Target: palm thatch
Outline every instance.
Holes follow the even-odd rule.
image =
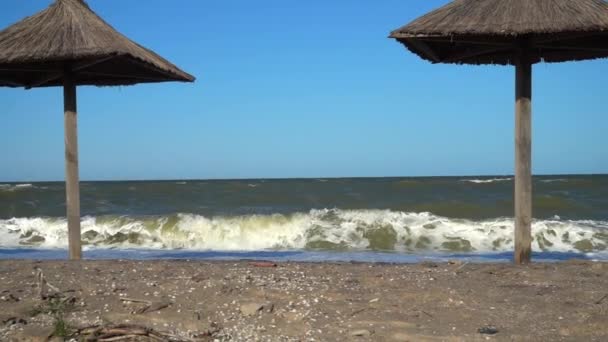
[[[128,85],[147,82],[180,81],[193,82],[194,78],[155,53],[130,40],[118,32],[92,11],[83,0],[56,0],[50,7],[11,26],[0,32],[0,86],[21,87],[37,87],[62,85],[64,72],[71,72],[77,85]]]
[[[402,43],[412,52],[427,60],[436,63],[481,64],[515,64],[519,58],[526,58],[530,63],[545,62],[560,62],[608,57],[608,3],[603,0],[456,0],[417,19],[405,26],[393,31],[390,36]]]

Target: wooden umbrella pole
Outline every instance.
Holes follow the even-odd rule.
[[[77,110],[76,87],[73,76],[69,71],[64,74],[64,118],[65,140],[66,191],[66,200],[68,227],[69,253],[70,260],[80,260],[82,256],[81,243],[79,177],[78,148],[77,123]]]
[[[532,237],[531,232],[532,210],[532,183],[531,160],[531,118],[532,114],[531,110],[532,98],[532,64],[524,58],[521,58],[516,65],[516,114],[515,137],[515,188],[514,192],[515,202],[515,245],[514,260],[516,264],[526,264],[531,262],[531,251]]]

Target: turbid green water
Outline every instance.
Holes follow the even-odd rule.
[[[385,252],[409,254],[498,253],[509,251],[513,245],[513,182],[511,177],[447,177],[440,178],[293,179],[281,180],[173,181],[113,182],[82,182],[81,187],[84,243],[90,248],[214,251],[331,251],[336,253]],[[534,249],[538,252],[603,254],[608,248],[608,176],[544,176],[534,178]],[[0,247],[9,250],[26,247],[37,249],[63,248],[67,245],[63,183],[33,183],[29,184],[0,184]]]

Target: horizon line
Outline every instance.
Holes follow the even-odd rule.
[[[184,182],[207,181],[249,181],[272,180],[316,180],[321,179],[325,180],[362,179],[393,179],[416,178],[465,178],[480,177],[484,178],[495,177],[506,177],[513,178],[514,174],[502,174],[474,175],[441,175],[419,176],[344,176],[322,177],[280,177],[228,178],[162,178],[155,179],[151,178],[133,179],[96,179],[80,180],[80,183],[93,182]],[[533,177],[553,177],[557,176],[562,177],[593,176],[608,176],[608,173],[578,173],[574,174],[566,173],[557,173],[553,174],[534,174]],[[2,184],[56,183],[65,182],[62,178],[61,180],[34,180],[6,181],[0,180]]]

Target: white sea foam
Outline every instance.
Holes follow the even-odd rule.
[[[357,251],[370,249],[412,252],[501,252],[513,250],[513,220],[505,218],[480,221],[446,218],[427,213],[410,213],[385,210],[351,210],[325,209],[290,215],[256,215],[237,217],[221,217],[209,218],[197,215],[181,214],[172,216],[140,219],[125,217],[84,217],[82,223],[83,240],[90,246],[129,248],[151,248],[230,251],[248,251],[272,249],[298,249],[315,248]],[[573,221],[553,219],[535,221],[533,225],[534,249],[538,251],[571,252],[603,252],[608,244],[608,221]],[[43,248],[67,247],[67,225],[65,219],[39,218],[14,218],[0,221],[0,247],[14,247],[28,245]]]
[[[513,178],[494,178],[492,179],[464,179],[460,181],[462,182],[466,182],[478,184],[486,184],[498,182],[504,182],[513,180]]]
[[[34,188],[33,184],[25,183],[23,184],[0,184],[0,190],[7,191],[16,191],[25,189]]]

